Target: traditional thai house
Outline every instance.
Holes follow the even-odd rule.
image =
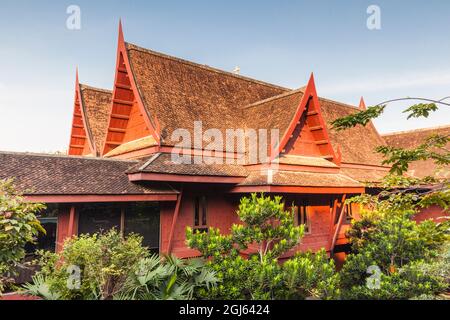
[[[199,255],[185,245],[185,230],[187,226],[206,232],[211,226],[226,231],[237,221],[236,210],[241,197],[256,192],[283,196],[287,207],[294,207],[297,222],[305,225],[306,234],[297,250],[317,250],[321,248],[334,253],[346,250],[345,232],[352,218],[358,216],[357,208],[343,205],[345,199],[368,191],[365,182],[378,182],[390,169],[382,164],[382,157],[374,151],[375,147],[386,143],[372,124],[338,132],[332,129],[330,122],[365,107],[363,102],[357,107],[318,97],[313,75],[305,87],[293,90],[158,53],[126,42],[120,26],[114,86],[112,91],[90,87],[79,83],[77,71],[74,109],[68,156],[10,153],[0,153],[0,179],[12,178],[29,201],[44,202],[49,206],[41,219],[51,232],[40,243],[59,251],[66,237],[115,227],[126,232],[137,232],[144,236],[145,243],[151,250],[186,257]],[[252,142],[257,141],[257,157],[252,152]]]

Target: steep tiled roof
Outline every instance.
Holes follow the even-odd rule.
[[[332,162],[329,161],[323,158],[317,157],[302,156],[292,155],[282,155],[278,160],[279,163],[282,164],[296,165],[303,166],[315,166],[320,167],[337,168],[338,166]]]
[[[207,164],[209,159],[204,156],[202,164],[176,164],[172,161],[171,154],[157,154],[152,157],[146,159],[129,169],[127,173],[134,173],[138,172],[172,174],[181,175],[204,176],[242,177],[247,176],[247,171],[243,166],[230,164]]]
[[[244,186],[259,186],[263,185],[282,186],[320,187],[359,187],[363,186],[359,182],[341,174],[316,173],[285,171],[278,171],[273,173],[272,177],[268,177],[267,172],[254,171],[239,185]]]
[[[15,184],[18,190],[26,194],[41,195],[120,195],[157,194],[174,193],[173,189],[163,184],[156,186],[134,184],[129,181],[125,173],[128,168],[136,164],[136,161],[107,160],[103,159],[61,156],[21,153],[0,152],[0,179],[15,179]]]
[[[145,107],[150,118],[157,117],[162,130],[163,144],[174,145],[170,138],[172,131],[179,128],[192,130],[194,121],[202,121],[204,130],[211,128],[222,130],[236,128],[269,129],[279,129],[281,136],[285,133],[304,94],[304,89],[292,91],[288,89],[233,74],[169,56],[126,43],[127,51],[133,75]],[[382,157],[374,152],[375,147],[384,144],[384,140],[380,137],[372,124],[338,132],[331,130],[331,121],[355,112],[357,108],[320,97],[321,110],[329,131],[331,142],[335,148],[340,145],[344,162],[374,165],[381,165]]]
[[[374,126],[370,123],[366,126],[357,126],[350,129],[339,131],[332,129],[331,122],[338,118],[349,115],[358,111],[356,107],[351,106],[323,98],[319,98],[323,117],[327,125],[330,138],[334,147],[340,146],[342,155],[342,162],[372,165],[380,165],[383,159],[381,155],[375,152],[376,147],[385,144],[383,138],[379,135]]]
[[[243,128],[241,107],[275,96],[288,91],[288,89],[233,74],[158,53],[126,43],[130,63],[136,83],[145,107],[151,119],[156,116],[160,124],[164,140],[163,144],[171,145],[170,137],[172,132],[179,128],[193,130],[194,121],[202,121],[204,130],[211,128],[223,130],[230,128]]]
[[[379,169],[372,169],[350,168],[341,168],[340,172],[352,178],[353,179],[363,183],[377,183],[381,181],[389,172],[390,171]]]
[[[299,105],[304,94],[301,90],[295,90],[273,97],[269,98],[247,106],[243,107],[243,118],[245,127],[255,129],[280,129],[280,135],[284,134],[293,118],[296,110]]]
[[[442,126],[436,127],[409,131],[405,131],[383,135],[383,137],[388,145],[398,148],[412,149],[417,147],[421,144],[425,142],[426,138],[434,134],[445,135],[450,135],[450,126]],[[424,161],[418,161],[411,164],[409,168],[409,174],[419,177],[422,177],[434,174],[436,169],[436,166],[432,160],[428,160]],[[445,176],[450,170],[448,167],[440,170],[441,171],[437,174]],[[450,147],[449,143],[446,147]]]
[[[382,157],[374,151],[376,147],[385,143],[371,123],[364,127],[360,126],[346,130],[340,131],[333,130],[331,123],[335,119],[349,115],[358,111],[357,108],[327,99],[319,97],[322,114],[327,125],[328,132],[334,149],[339,145],[342,153],[342,161],[348,163],[354,163],[372,165],[381,165]],[[262,128],[279,128],[281,136],[286,131],[303,96],[303,89],[293,91],[255,103],[244,108],[244,118],[248,127],[257,129]]]
[[[112,97],[112,91],[91,87],[86,85],[80,84],[81,97],[87,124],[89,132],[91,133],[96,150],[100,151],[103,145],[104,140],[106,136]]]

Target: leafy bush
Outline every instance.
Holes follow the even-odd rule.
[[[201,292],[205,298],[214,299],[301,299],[311,296],[322,298],[335,298],[338,294],[338,276],[334,271],[334,263],[328,260],[324,251],[314,255],[310,253],[300,254],[281,264],[280,259],[299,243],[303,235],[303,226],[295,226],[293,212],[285,211],[280,197],[271,198],[254,194],[250,198],[242,197],[237,214],[244,224],[238,225],[233,225],[229,235],[222,235],[218,229],[211,228],[208,233],[195,232],[188,227],[187,232],[187,242],[190,247],[196,249],[209,259],[208,266],[216,272],[222,283],[207,292]]]
[[[34,242],[36,237],[40,232],[45,233],[35,214],[46,207],[41,204],[35,204],[26,202],[20,193],[17,192],[13,185],[13,180],[4,181],[0,179],[0,293],[4,290],[6,285],[12,282],[12,277],[16,268],[25,256],[25,244]]]
[[[33,278],[33,283],[24,286],[28,293],[47,299],[76,300],[145,299],[188,299],[192,297],[198,287],[209,287],[217,283],[213,273],[202,268],[201,261],[182,261],[172,257],[161,258],[157,256],[150,256],[148,250],[142,246],[142,237],[133,234],[124,239],[120,233],[113,229],[104,234],[84,235],[67,240],[61,253],[57,254],[42,251],[38,263],[41,268],[40,272]]]
[[[135,300],[188,300],[193,299],[197,290],[202,289],[206,291],[213,287],[217,284],[218,280],[214,273],[204,267],[204,261],[201,259],[190,259],[182,260],[175,257],[166,257],[162,258],[156,255],[149,258],[144,259],[139,262],[139,268],[137,273],[130,276],[125,286],[124,294],[120,295],[118,299]]]
[[[449,286],[448,257],[444,258],[439,255],[443,247],[448,245],[448,234],[449,226],[448,222],[437,224],[431,221],[426,221],[419,224],[411,220],[411,212],[403,210],[394,211],[390,206],[390,214],[376,214],[364,215],[360,221],[354,222],[348,234],[354,253],[348,256],[341,273],[341,277],[343,289],[343,297],[349,299],[408,299],[420,296],[433,296],[447,290]],[[370,266],[379,267],[379,272],[370,276],[368,272]],[[377,286],[366,285],[375,276],[378,280]]]

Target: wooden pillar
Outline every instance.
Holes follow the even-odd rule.
[[[125,234],[125,208],[123,205],[121,208],[120,225],[120,230],[119,230],[121,235],[122,235],[123,238]]]
[[[330,233],[330,235],[332,234],[334,229],[336,217],[338,206],[339,208],[339,203],[338,199],[335,199],[334,201],[332,210],[331,215]],[[331,240],[333,239],[330,236],[330,240]],[[330,242],[331,245],[331,241]]]
[[[332,257],[334,249],[340,229],[342,224],[346,209],[345,202],[346,198],[346,194],[344,194],[342,198],[341,204],[341,208],[339,218],[332,240],[330,248],[330,256]]]
[[[182,188],[180,191],[180,193],[177,198],[177,201],[173,216],[172,223],[169,236],[168,248],[167,249],[167,254],[170,255],[172,251],[173,241],[174,233],[180,210],[183,192]]]
[[[58,213],[57,239],[56,242],[56,252],[60,252],[62,250],[64,242],[66,239],[70,238],[78,233],[78,223],[77,214],[75,206],[63,206]]]
[[[70,208],[69,218],[68,233],[68,237],[72,237],[72,236],[76,235],[77,231],[76,224],[76,210],[75,206],[72,205]]]

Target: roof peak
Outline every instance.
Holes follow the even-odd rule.
[[[422,132],[435,130],[440,129],[450,129],[450,124],[448,125],[435,126],[431,127],[423,128],[407,130],[399,131],[383,134],[381,134],[382,137],[391,136],[397,135],[410,133],[417,132]]]
[[[334,100],[327,98],[321,97],[323,96],[318,96],[318,99],[321,100],[327,101],[332,103],[337,104],[344,107],[350,108],[356,111],[360,108],[349,104]]]
[[[95,87],[88,85],[80,83],[80,89],[82,90],[86,89],[101,92],[108,93],[112,94],[112,90],[105,89],[101,88]]]
[[[194,62],[173,56],[145,48],[139,46],[125,41],[126,46],[128,50],[134,50],[154,55],[167,59],[188,65],[212,72],[218,73],[235,78],[242,80],[259,84],[274,88],[290,91],[291,89],[274,84],[252,78],[230,72],[216,68],[206,65]]]
[[[299,93],[304,93],[304,87],[301,87],[303,88],[293,90],[283,93],[279,95],[255,102],[255,103],[242,107],[242,109],[247,109],[258,106],[262,104],[284,98],[291,95]]]

